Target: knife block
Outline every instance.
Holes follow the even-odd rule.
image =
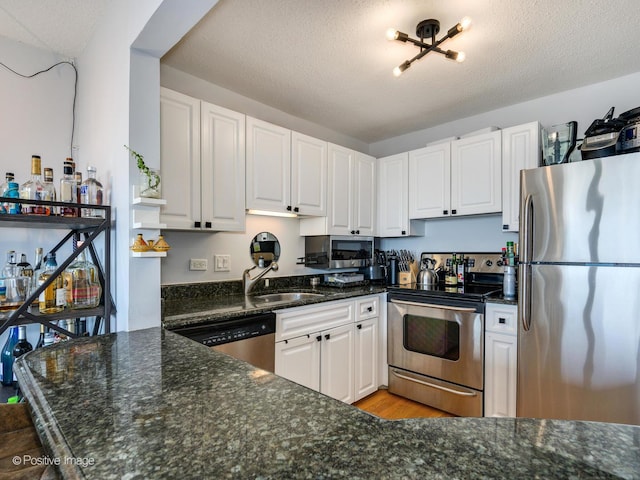
[[[411,262],[409,267],[409,271],[403,271],[399,272],[399,276],[398,277],[399,281],[399,285],[408,285],[416,282],[418,269],[416,261]]]

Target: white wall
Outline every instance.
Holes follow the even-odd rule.
[[[162,86],[205,101],[287,128],[364,153],[368,153],[369,145],[363,142],[327,128],[291,115],[251,99],[168,66],[161,64],[161,82]]]
[[[502,128],[526,123],[537,120],[546,128],[573,120],[578,121],[578,138],[582,138],[585,131],[594,119],[602,118],[611,106],[615,106],[616,115],[638,106],[640,97],[635,93],[640,82],[640,72],[634,74],[536,99],[491,111],[470,117],[374,143],[370,145],[370,154],[379,157],[424,147],[426,143],[453,136],[458,136],[490,126],[496,126]]]

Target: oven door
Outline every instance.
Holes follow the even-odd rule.
[[[389,365],[430,377],[481,391],[483,390],[484,328],[483,304],[478,305],[473,302],[458,302],[452,301],[450,305],[439,305],[392,299],[388,302],[388,361]]]

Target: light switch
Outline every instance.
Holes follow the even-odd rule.
[[[230,255],[214,255],[214,271],[219,272],[226,272],[230,271]]]

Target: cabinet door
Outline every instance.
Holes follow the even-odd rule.
[[[376,211],[376,158],[356,151],[355,156],[353,176],[353,211],[352,223],[350,233],[354,233],[358,235],[366,235],[370,236],[374,235]]]
[[[320,363],[320,392],[346,403],[353,403],[355,397],[354,392],[354,324],[349,324],[322,332],[322,345]]]
[[[354,350],[355,358],[354,362],[355,376],[355,397],[354,402],[378,390],[378,317],[365,320],[356,323],[355,327]]]
[[[501,186],[502,167],[501,162],[501,131],[495,131],[489,133],[452,141],[451,149],[451,215],[468,215],[500,212],[502,207]]]
[[[327,234],[346,235],[350,234],[351,228],[351,220],[353,200],[352,181],[352,165],[355,160],[355,152],[349,149],[332,144],[328,144],[328,167],[329,175],[328,192],[329,196],[328,203],[327,228]]]
[[[536,168],[539,164],[541,155],[540,144],[540,125],[537,121],[526,124],[512,127],[502,130],[502,206],[503,230],[517,232],[519,228],[520,171],[524,169]]]
[[[327,216],[327,177],[328,173],[327,160],[327,142],[316,139],[296,132],[292,132],[291,184],[291,202],[294,212],[302,215]]]
[[[284,341],[276,342],[275,347],[275,373],[280,376],[317,391],[320,391],[320,366],[321,338],[318,333],[317,335],[307,335]]]
[[[250,117],[246,117],[246,205],[248,209],[278,212],[287,212],[287,207],[291,207],[290,194],[291,131],[281,127]]]
[[[200,100],[161,87],[160,106],[160,143],[160,167],[163,180],[162,196],[167,202],[161,209],[161,222],[166,224],[169,229],[196,229],[196,222],[201,222],[200,116]]]
[[[513,336],[489,332],[485,334],[485,416],[516,417],[517,346],[517,337]]]
[[[419,149],[409,152],[409,218],[414,219],[442,217],[450,215],[451,183],[451,142],[446,142],[439,144]]]
[[[378,184],[377,194],[378,208],[377,236],[384,237],[399,237],[408,235],[409,231],[408,209],[409,197],[408,183],[409,179],[408,153],[402,153],[378,159],[377,185]]]
[[[204,102],[201,103],[201,157],[202,179],[202,228],[221,231],[244,231],[245,225],[245,115]]]

